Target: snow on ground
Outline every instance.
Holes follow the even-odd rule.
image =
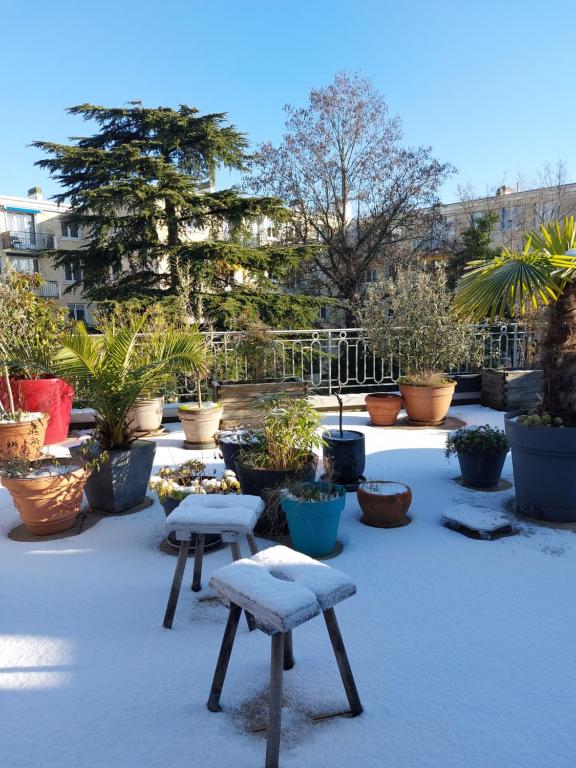
[[[412,525],[386,531],[361,525],[355,495],[349,493],[339,532],[344,552],[330,563],[354,577],[359,593],[336,609],[365,712],[356,719],[334,718],[313,722],[312,717],[345,710],[346,701],[323,621],[317,617],[294,634],[295,668],[286,673],[281,764],[284,768],[572,768],[575,759],[576,641],[576,536],[570,531],[522,523],[519,535],[491,542],[473,540],[441,526],[442,510],[480,498],[497,508],[511,498],[512,492],[478,494],[456,484],[457,461],[447,462],[442,451],[446,432],[438,429],[400,430],[369,428],[366,413],[349,413],[345,418],[347,427],[366,432],[367,478],[407,482],[413,490]],[[53,542],[15,543],[6,535],[19,521],[7,492],[0,488],[0,764],[5,768],[193,768],[251,768],[264,764],[265,733],[251,733],[265,722],[270,640],[260,632],[249,634],[242,620],[222,697],[223,713],[209,713],[206,703],[226,617],[226,610],[213,600],[183,588],[172,631],[161,627],[175,560],[157,549],[163,537],[164,515],[159,503],[135,515],[106,519],[80,536]],[[183,435],[174,431],[158,439],[157,466],[198,456],[179,448]],[[502,415],[473,405],[451,410],[469,423],[501,425]],[[226,549],[205,556],[204,586],[213,570],[230,561]],[[325,423],[334,427],[337,416],[329,414]],[[503,475],[512,479],[509,457]],[[191,583],[191,563],[184,582]]]

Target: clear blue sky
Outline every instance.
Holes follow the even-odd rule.
[[[284,103],[305,104],[310,87],[328,83],[338,69],[361,70],[387,98],[392,112],[401,117],[407,143],[431,145],[439,158],[452,162],[460,172],[441,192],[445,202],[454,199],[456,184],[472,182],[479,192],[501,181],[514,182],[519,172],[533,178],[545,162],[566,161],[570,180],[576,180],[576,121],[574,33],[576,18],[576,0],[485,0],[479,4],[453,0],[196,0],[94,0],[90,2],[15,0],[3,4],[1,27],[3,60],[0,183],[0,193],[25,194],[28,187],[38,182],[49,195],[57,190],[44,172],[32,165],[40,154],[25,145],[36,139],[61,141],[86,129],[82,122],[65,115],[66,106],[87,101],[112,106],[137,98],[152,106],[188,103],[206,111],[222,111],[255,142],[281,138]]]

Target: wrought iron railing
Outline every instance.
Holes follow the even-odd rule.
[[[319,394],[331,394],[341,388],[345,392],[378,390],[394,384],[403,371],[397,367],[393,359],[383,359],[370,350],[361,328],[336,328],[330,329],[279,330],[272,332],[274,343],[264,362],[263,371],[265,378],[280,380],[293,377],[303,379]],[[532,367],[535,351],[535,338],[527,329],[515,323],[475,326],[478,337],[483,343],[485,367],[521,368]],[[239,381],[249,379],[249,366],[245,356],[240,351],[242,342],[238,332],[214,332],[206,335],[212,354],[214,379],[221,381]],[[193,394],[192,382],[182,382],[181,394]],[[463,364],[450,373],[471,373],[470,367]],[[400,328],[398,332],[399,343],[403,342]]]
[[[2,249],[25,250],[45,250],[54,248],[54,236],[50,234],[38,232],[20,231],[14,231],[6,231],[1,234]]]

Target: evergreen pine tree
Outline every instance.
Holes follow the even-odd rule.
[[[318,314],[318,301],[305,296],[287,296],[279,286],[289,273],[309,255],[311,248],[287,248],[249,244],[246,227],[253,221],[268,217],[280,225],[290,220],[290,214],[277,197],[247,197],[232,189],[212,191],[217,168],[245,170],[249,164],[247,137],[228,122],[225,112],[201,115],[196,108],[182,105],[177,110],[166,107],[146,108],[139,102],[129,102],[126,107],[110,108],[85,104],[69,108],[69,113],[97,123],[98,131],[91,136],[72,138],[70,145],[39,141],[33,145],[49,155],[36,164],[48,170],[64,189],[53,199],[70,205],[69,223],[81,225],[89,241],[81,250],[56,250],[51,253],[57,266],[72,266],[78,275],[81,268],[84,294],[93,301],[174,295],[178,290],[180,268],[192,279],[195,295],[206,299],[202,304],[218,326],[227,326],[240,311],[258,313],[269,325],[309,324]],[[240,286],[233,276],[240,268],[249,278]],[[200,239],[200,232],[210,231],[209,239]]]

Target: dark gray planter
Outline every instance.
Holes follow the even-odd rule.
[[[482,452],[472,453],[463,453],[458,450],[457,454],[462,476],[462,482],[467,486],[474,488],[494,488],[498,485],[504,464],[508,451],[498,454]]]
[[[96,511],[112,514],[118,514],[141,504],[145,499],[154,460],[156,446],[154,442],[143,440],[136,440],[126,449],[108,451],[108,457],[101,466],[93,471],[85,486],[85,493],[90,507]],[[69,450],[74,454],[81,454],[81,446],[74,446]]]
[[[558,522],[576,522],[576,427],[559,428],[540,426],[527,427],[512,420],[526,411],[513,411],[505,414],[505,432],[511,446],[517,508],[519,512],[532,517]]]
[[[340,433],[339,429],[326,430],[322,435],[325,442],[323,449],[323,456],[326,470],[330,467],[333,482],[346,486],[356,484],[362,476],[365,468],[365,437],[363,433],[358,431],[345,429]]]

